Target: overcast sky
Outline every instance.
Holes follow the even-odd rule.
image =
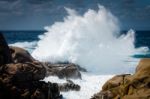
[[[150,0],[0,0],[0,30],[42,30],[44,26],[50,25],[54,23],[55,21],[59,21],[63,19],[63,18],[66,14],[64,7],[67,7],[75,9],[80,13],[84,13],[87,9],[91,8],[93,9],[97,9],[97,5],[99,4],[103,5],[108,9],[116,16],[117,16],[121,24],[121,29],[125,30],[128,29],[132,28],[138,30],[150,30]]]

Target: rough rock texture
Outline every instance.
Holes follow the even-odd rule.
[[[0,33],[0,99],[62,99],[62,97],[59,92],[59,89],[58,84],[54,83],[46,83],[42,81],[39,80],[41,80],[45,77],[46,71],[42,63],[39,62],[34,60],[27,51],[24,50],[20,48],[14,47],[10,47],[10,49],[5,41],[3,36]],[[12,59],[11,57],[12,55]]]
[[[66,79],[71,78],[80,78],[81,80],[81,74],[78,67],[77,66],[77,65],[71,63],[65,64],[53,64],[45,63],[43,64],[46,69],[47,73],[47,76],[52,76],[50,75],[54,76],[58,76],[60,78],[68,78]]]
[[[137,66],[135,74],[131,75],[127,74],[122,75],[118,75],[107,81],[103,86],[101,91],[93,96],[91,99],[150,99],[150,59],[142,59],[139,63],[139,65]]]
[[[78,91],[80,90],[80,86],[76,84],[75,84],[71,81],[66,82],[68,83],[59,84],[41,81],[40,80],[44,79],[46,75],[46,73],[50,75],[54,75],[59,77],[62,78],[73,78],[71,77],[77,78],[81,78],[81,75],[78,69],[77,65],[71,64],[47,64],[40,62],[36,60],[31,56],[27,50],[17,47],[8,46],[3,36],[3,35],[0,34],[0,99],[62,99],[62,95],[60,95],[60,91],[69,91],[71,90]]]
[[[7,63],[11,63],[12,61],[12,60],[9,48],[2,34],[0,32],[0,65],[7,64]]]
[[[38,63],[31,63],[27,62],[29,63],[17,63],[7,64],[3,66],[1,66],[1,70],[2,68],[1,72],[4,73],[11,75],[13,78],[13,80],[22,82],[25,81],[32,81],[44,79],[46,73],[46,69],[44,68],[43,68],[42,64]]]
[[[79,91],[81,87],[79,85],[75,84],[70,80],[67,80],[67,83],[59,84],[59,90],[64,92],[72,90],[75,91]]]
[[[27,62],[31,64],[33,63],[33,65],[35,61],[36,62],[40,64],[41,63],[42,66],[42,63],[45,69],[46,67],[46,76],[58,76],[60,78],[81,78],[81,75],[80,70],[82,71],[86,71],[86,70],[77,65],[70,63],[65,63],[67,64],[61,63],[56,64],[44,63],[36,61],[29,53],[27,50],[17,47],[10,46],[11,53],[12,59],[14,63],[25,63]]]
[[[11,52],[12,58],[14,63],[19,63],[32,62],[36,60],[31,56],[29,52],[24,49],[17,47],[11,46],[9,47]]]
[[[38,81],[26,82],[13,82],[10,80],[12,82],[6,83],[5,81],[1,80],[0,81],[0,99],[62,99],[62,97],[59,92],[58,84],[54,83],[46,83],[42,81]]]

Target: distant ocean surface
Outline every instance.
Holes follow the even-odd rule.
[[[14,46],[16,46],[24,48],[30,52],[32,52],[36,46],[37,44],[38,39],[39,41],[39,37],[38,36],[43,34],[43,33],[47,31],[1,31],[1,33],[3,33],[5,37],[5,39],[6,39],[8,44]]]
[[[4,35],[8,43],[11,44],[18,42],[23,42],[27,41],[30,42],[39,40],[38,36],[44,33],[46,31],[1,31]]]
[[[35,42],[39,40],[39,35],[41,35],[47,31],[1,31],[1,33],[3,33],[8,43],[8,44],[12,44],[22,42],[32,42],[36,41]],[[136,31],[135,36],[135,46],[136,48],[140,47],[144,47],[142,46],[150,48],[150,31]],[[150,54],[148,53],[144,54],[134,55],[134,57],[139,58],[150,58]],[[128,32],[126,31],[122,31],[121,35],[122,34]],[[36,47],[36,44],[35,45]]]

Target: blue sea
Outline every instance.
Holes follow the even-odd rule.
[[[27,41],[31,42],[34,41],[38,41],[39,39],[39,37],[37,36],[41,35],[47,31],[1,31],[4,35],[8,43],[11,44],[18,42],[23,42]],[[135,43],[135,47],[139,47],[146,46],[150,48],[150,31],[136,31],[135,36],[135,40],[136,38]],[[128,31],[123,31],[123,32],[122,34],[127,32]]]
[[[47,31],[1,31],[1,33],[3,33],[8,43],[9,44],[13,44],[19,42],[31,42],[40,40],[39,37],[41,35],[45,33]],[[143,46],[146,47],[150,48],[150,31],[136,31],[135,36],[135,41],[134,43],[136,48],[143,47]],[[143,53],[145,54],[134,55],[134,57],[139,58],[150,58],[150,53],[145,53],[147,54]],[[121,35],[122,34],[123,34],[127,32],[128,31],[122,31]]]

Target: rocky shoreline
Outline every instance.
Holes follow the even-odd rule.
[[[56,64],[40,62],[40,61],[34,59],[29,53],[29,52],[24,49],[17,47],[12,46],[8,46],[2,34],[0,32],[0,99],[63,99],[63,95],[60,94],[61,91],[80,91],[80,90],[82,86],[80,86],[69,80],[70,78],[77,79],[82,79],[82,75],[81,75],[80,71],[82,71],[86,72],[86,70],[75,64],[69,63],[58,63]],[[101,91],[91,97],[91,99],[150,99],[150,59],[142,59],[139,63],[134,74],[133,75],[129,74],[116,75],[116,76],[106,82],[103,86]],[[67,81],[68,82],[61,84],[41,81],[41,80],[48,76],[56,76],[60,78],[61,79],[66,79]]]
[[[93,96],[91,99],[150,99],[150,59],[146,58],[144,59],[142,59],[139,63],[134,74],[133,75],[129,74],[126,74],[118,75],[107,81],[103,86],[101,91]]]
[[[63,97],[60,93],[60,91],[72,91],[70,90],[78,91],[80,90],[80,86],[76,84],[69,80],[67,80],[67,83],[60,84],[48,82],[49,83],[40,80],[44,79],[47,76],[57,76],[60,78],[65,78],[67,79],[72,78],[81,79],[81,74],[79,69],[77,65],[69,63],[70,64],[59,64],[43,63],[36,60],[24,49],[18,47],[8,46],[2,34],[0,34],[0,99],[62,99]]]

